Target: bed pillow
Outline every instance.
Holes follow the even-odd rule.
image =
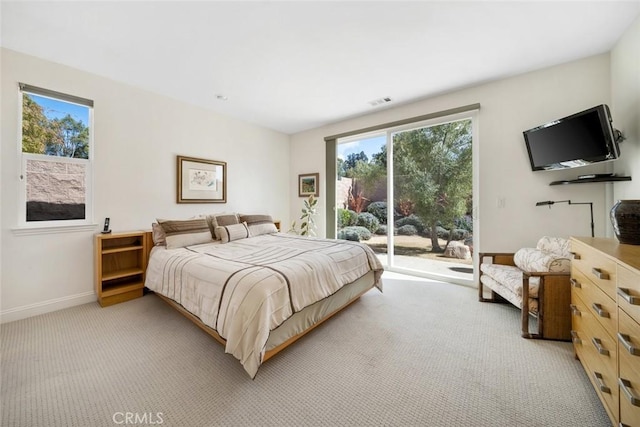
[[[239,215],[240,222],[246,222],[250,233],[252,237],[267,234],[277,233],[278,231],[271,216],[269,215]]]
[[[207,221],[210,231],[212,237],[216,240],[220,240],[222,238],[216,234],[216,228],[240,223],[237,213],[219,213],[217,214],[211,214],[206,216]]]
[[[160,225],[158,223],[154,222],[153,224],[152,222],[152,239],[155,247],[156,246],[166,246],[166,235],[164,231]]]
[[[225,243],[246,238],[251,237],[251,234],[245,221],[243,223],[224,226],[220,226],[216,227],[216,234],[220,236],[222,243]]]
[[[206,218],[194,218],[196,219],[178,220],[162,220],[158,219],[158,223],[162,228],[166,236],[166,243],[167,249],[171,249],[209,242],[213,241]]]

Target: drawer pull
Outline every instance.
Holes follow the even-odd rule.
[[[627,379],[618,378],[618,382],[620,387],[624,393],[626,397],[633,406],[640,407],[640,398],[635,396],[632,390],[631,384]]]
[[[573,257],[573,259],[578,260],[582,259],[581,258],[581,257],[578,253],[574,252],[569,252]]]
[[[582,287],[580,282],[579,282],[575,279],[574,278],[570,278],[570,283],[572,287],[576,288],[580,288]]]
[[[594,372],[594,374],[595,380],[598,385],[598,388],[604,393],[611,394],[611,389],[604,384],[604,380],[603,379],[602,374],[598,373],[599,372]]]
[[[617,294],[630,304],[633,305],[640,305],[640,298],[635,296],[630,295],[629,290],[625,288],[617,288]]]
[[[571,330],[570,333],[572,338],[572,342],[575,344],[582,344],[582,340],[579,337],[577,331],[573,330]]]
[[[570,308],[572,312],[572,315],[579,316],[581,316],[581,311],[578,309],[576,305],[572,304],[570,304]]]
[[[630,336],[626,334],[618,333],[617,336],[619,341],[631,355],[638,356],[640,356],[640,348],[633,346],[630,341]]]
[[[601,271],[601,269],[597,268],[593,267],[595,268],[592,268],[592,274],[596,276],[598,279],[605,280],[609,280],[609,274]]]
[[[593,339],[592,337],[592,342],[599,354],[607,356],[609,356],[609,351],[602,346],[602,341],[598,338],[594,337]]]
[[[608,311],[604,310],[600,304],[594,303],[593,302],[592,307],[600,317],[607,318],[611,317],[610,316]]]

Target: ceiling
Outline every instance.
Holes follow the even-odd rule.
[[[640,1],[565,2],[479,1],[460,2],[404,1],[377,2],[335,1],[262,2],[180,1],[42,2],[1,0],[1,43],[4,47],[83,70],[289,134],[458,89],[609,51],[640,12]],[[392,102],[372,107],[369,102],[389,96]]]

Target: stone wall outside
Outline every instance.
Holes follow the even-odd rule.
[[[86,189],[85,182],[86,166],[82,164],[51,161],[42,161],[29,159],[27,162],[27,202],[34,201],[65,204],[85,204]]]

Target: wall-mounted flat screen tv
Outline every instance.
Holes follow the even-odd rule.
[[[533,171],[563,169],[584,166],[617,159],[620,155],[618,141],[620,133],[613,128],[610,112],[607,105],[602,104],[566,117],[550,122],[523,132],[531,166]]]

